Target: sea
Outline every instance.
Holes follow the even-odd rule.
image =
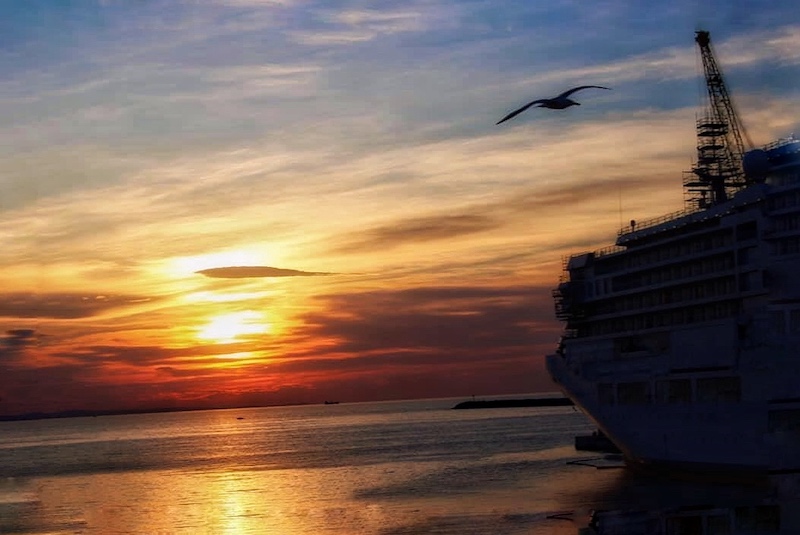
[[[586,526],[592,510],[654,509],[661,506],[750,499],[763,491],[747,485],[647,477],[632,473],[613,455],[575,451],[574,436],[593,432],[591,421],[573,407],[534,407],[452,410],[461,399],[423,400],[198,411],[0,422],[0,533],[33,534],[327,534],[331,535],[492,534],[576,534]]]

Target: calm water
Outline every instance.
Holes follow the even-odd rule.
[[[708,500],[708,492],[737,493],[737,488],[642,482],[621,469],[599,469],[567,463],[593,456],[573,450],[573,436],[593,430],[586,418],[570,407],[467,410],[450,410],[458,400],[421,401],[226,410],[0,423],[0,533],[173,534],[420,534],[503,534],[574,533],[588,510],[599,505],[651,506],[669,497]],[[547,517],[565,511],[573,512],[573,521]]]

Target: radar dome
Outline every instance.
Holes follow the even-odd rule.
[[[744,172],[747,178],[761,183],[765,178],[770,168],[770,165],[767,154],[764,150],[758,149],[747,152],[744,156],[742,162]]]

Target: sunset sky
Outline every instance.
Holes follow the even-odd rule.
[[[640,1],[440,0],[378,1],[268,0],[6,0],[0,6],[0,415],[36,411],[226,406],[499,394],[555,390],[543,370],[543,356],[554,349],[560,332],[551,297],[565,255],[610,245],[622,223],[683,209],[682,173],[692,167],[696,142],[694,126],[704,90],[693,32],[707,29],[749,135],[758,146],[800,130],[800,14],[795,1],[715,0]],[[496,121],[522,104],[582,84],[609,86],[611,91],[588,89],[573,95],[582,105],[560,111],[533,108],[498,127]]]

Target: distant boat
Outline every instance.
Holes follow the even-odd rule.
[[[332,405],[339,404],[339,401],[327,401],[327,400],[323,402],[325,403],[323,404],[328,405]]]

